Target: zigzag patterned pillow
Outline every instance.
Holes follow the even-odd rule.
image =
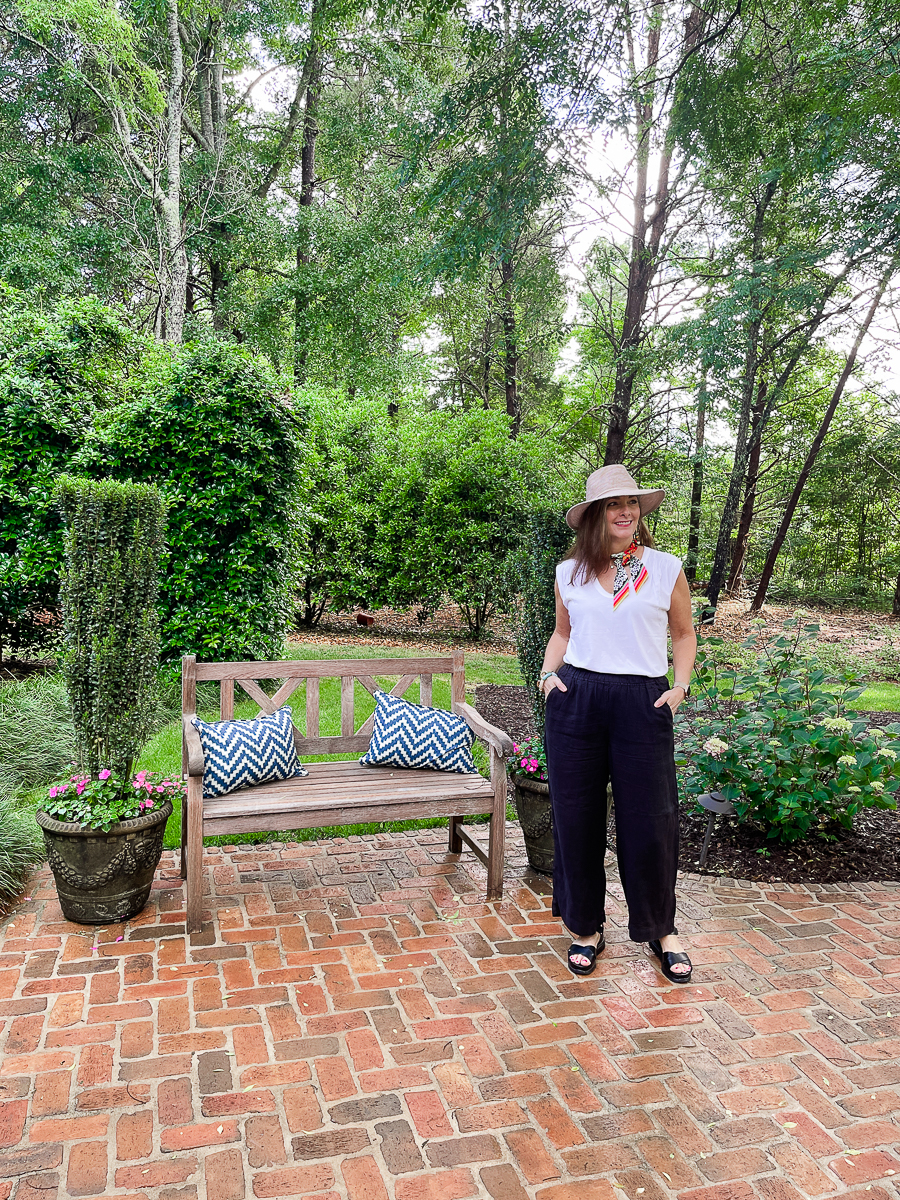
[[[309,773],[298,760],[293,737],[291,710],[285,706],[272,714],[249,720],[206,722],[194,718],[192,723],[198,730],[204,754],[203,797],[213,798],[256,784],[296,777],[306,777]]]
[[[376,694],[376,707],[373,733],[367,754],[359,760],[362,765],[391,765],[408,768],[424,768],[459,773],[478,773],[470,750],[476,737],[462,718],[449,712],[413,704],[379,690]]]

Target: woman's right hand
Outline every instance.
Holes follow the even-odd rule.
[[[541,691],[544,697],[545,701],[553,690],[557,689],[563,692],[567,691],[567,687],[564,682],[560,679],[558,675],[554,674],[545,679],[541,684]]]

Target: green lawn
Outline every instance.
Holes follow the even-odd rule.
[[[229,844],[278,840],[307,840],[322,837],[447,824],[442,818],[422,821],[398,822],[324,829],[238,835],[208,839],[211,844]],[[520,684],[522,679],[516,657],[508,654],[474,652],[466,654],[466,690],[469,698],[479,684]],[[288,658],[317,660],[395,658],[421,657],[427,653],[419,649],[291,643],[286,649]],[[180,774],[181,765],[181,724],[178,720],[167,725],[149,742],[140,759],[139,768],[170,774]],[[340,734],[340,680],[321,679],[320,684],[320,734],[326,736]],[[358,683],[355,690],[355,721],[358,728],[374,709],[374,697]],[[449,675],[433,677],[433,705],[448,710],[450,706]],[[305,730],[305,684],[288,701],[298,729]],[[168,822],[165,840],[167,848],[180,845],[180,805]],[[250,700],[240,701],[241,691],[236,687],[235,715],[238,719],[258,716],[258,706]],[[218,718],[218,707],[209,707],[214,688],[205,688],[200,705],[200,716],[211,721]],[[476,765],[487,774],[487,756],[479,742],[474,749]],[[308,756],[304,761],[320,761],[355,757],[351,755]],[[416,681],[405,695],[408,700],[418,702],[420,685]],[[396,680],[387,677],[380,681],[388,690]],[[436,649],[432,657],[447,657],[446,653]]]

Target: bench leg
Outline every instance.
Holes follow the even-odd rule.
[[[454,816],[449,819],[449,842],[448,853],[458,854],[462,853],[463,848],[463,844],[457,828],[458,824],[464,821],[464,817],[458,816]]]
[[[182,797],[181,812],[181,832],[180,855],[180,871],[182,879],[187,879],[187,798],[186,795]]]
[[[187,932],[191,934],[200,932],[202,924],[202,908],[203,902],[202,889],[203,819],[202,796],[202,781],[196,777],[189,777],[188,784],[187,807],[188,808],[186,837],[187,845]]]
[[[491,748],[490,753],[490,771],[494,794],[494,801],[489,830],[487,896],[488,902],[502,899],[505,855],[505,836],[506,814],[507,782],[505,760]]]

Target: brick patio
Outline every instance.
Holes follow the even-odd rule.
[[[679,923],[693,954],[696,978],[690,987],[671,987],[625,934],[617,906],[606,931],[610,944],[593,977],[576,981],[559,959],[569,941],[550,914],[547,883],[525,869],[517,827],[512,826],[506,901],[484,906],[480,865],[445,853],[444,830],[207,852],[209,920],[200,936],[185,939],[181,884],[171,852],[165,855],[151,904],[134,923],[95,931],[64,922],[46,872],[4,923],[0,973],[0,1200],[99,1196],[146,1200],[313,1196],[320,1200],[639,1200],[799,1200],[802,1196],[897,1200],[900,1177],[900,884],[761,888],[733,880],[683,879]]]

